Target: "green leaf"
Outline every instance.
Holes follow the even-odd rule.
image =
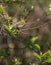
[[[40,50],[41,49],[39,45],[38,44],[34,44],[35,47]]]
[[[9,25],[9,30],[13,29],[14,25],[10,24],[12,25]]]
[[[51,63],[51,58],[48,58],[47,61],[49,63]]]
[[[4,24],[3,25],[4,29],[9,30],[8,26]]]
[[[49,50],[42,55],[44,56],[48,54],[50,55],[51,54],[51,50]]]
[[[41,56],[37,53],[35,51],[33,55],[36,57],[36,58],[41,60]]]
[[[51,3],[50,2],[49,7],[51,7]]]
[[[33,44],[39,37],[37,35],[36,37],[32,37],[30,40]]]
[[[14,18],[10,16],[8,19],[8,21],[10,21]]]
[[[5,0],[5,2],[9,2],[9,0]]]
[[[1,4],[0,7],[0,12],[3,12],[3,8]]]

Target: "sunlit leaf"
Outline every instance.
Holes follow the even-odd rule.
[[[38,44],[34,44],[34,46],[40,50],[40,46]]]
[[[51,7],[51,4],[49,4],[49,7]]]
[[[3,24],[3,27],[8,30],[9,29],[7,25]]]
[[[33,55],[36,57],[36,58],[41,60],[41,56],[37,53],[35,51]]]
[[[51,13],[51,2],[49,5],[49,13]]]
[[[1,4],[0,6],[0,12],[4,11],[3,10],[3,8]]]
[[[49,11],[51,11],[51,8],[49,8]]]
[[[8,19],[9,21],[13,19],[12,18],[11,15]]]
[[[40,37],[37,36],[32,38],[29,40],[33,43]]]
[[[51,50],[49,50],[42,55],[44,56],[48,54],[50,55],[51,54]]]
[[[13,29],[14,25],[10,24],[12,25],[9,25],[9,30]]]
[[[51,63],[51,57],[46,60],[48,61],[46,62]]]

